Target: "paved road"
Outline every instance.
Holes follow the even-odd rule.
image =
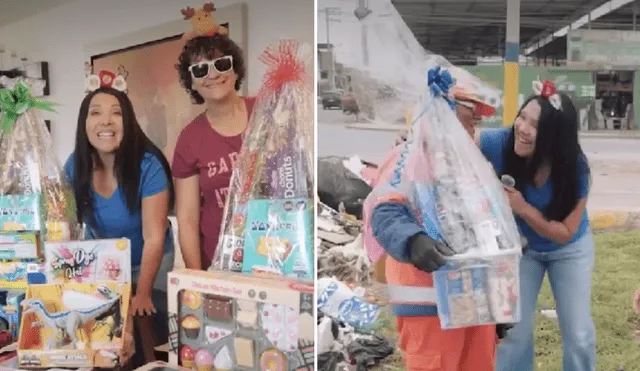
[[[601,209],[624,210],[629,209],[640,210],[640,140],[632,140],[616,138],[580,138],[583,149],[589,158],[593,176],[593,188],[590,196],[589,205],[590,209]],[[320,108],[318,115],[318,157],[334,155],[341,156],[359,155],[363,159],[376,163],[381,161],[392,144],[397,133],[386,131],[360,130],[345,128],[345,124],[356,122],[354,117],[345,115],[340,111],[325,111]]]

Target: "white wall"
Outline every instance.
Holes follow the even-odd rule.
[[[30,61],[49,61],[51,94],[47,99],[59,104],[56,114],[45,114],[52,122],[52,134],[57,156],[64,162],[73,149],[79,106],[84,96],[84,63],[87,59],[85,49],[105,41],[181,19],[180,9],[189,6],[196,8],[201,7],[204,1],[182,0],[76,0],[19,22],[0,28],[0,42],[8,51],[16,50],[20,56],[26,55]],[[247,81],[250,94],[259,89],[264,67],[257,59],[265,47],[282,37],[290,37],[314,45],[314,23],[315,9],[313,0],[245,0],[248,7],[247,33],[248,39],[248,72]],[[218,8],[242,2],[238,0],[216,0],[214,5]],[[184,21],[186,30],[190,29],[189,21]]]

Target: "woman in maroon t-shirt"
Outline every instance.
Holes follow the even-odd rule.
[[[176,204],[180,248],[186,267],[192,269],[206,269],[210,266],[217,244],[222,221],[225,202],[232,173],[253,106],[255,98],[243,98],[237,93],[245,76],[245,67],[242,49],[227,36],[217,34],[213,36],[200,36],[187,41],[176,66],[179,72],[181,83],[196,104],[203,104],[206,110],[184,128],[178,139],[173,159],[172,172],[175,178]]]

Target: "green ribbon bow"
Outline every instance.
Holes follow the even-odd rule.
[[[23,114],[28,110],[33,108],[52,112],[55,111],[53,107],[53,103],[33,98],[30,93],[29,87],[24,82],[20,81],[16,85],[13,90],[5,88],[0,89],[0,114],[1,118],[0,125],[0,129],[5,133],[10,133],[19,116]]]

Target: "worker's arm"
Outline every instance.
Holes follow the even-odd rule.
[[[418,234],[424,233],[424,230],[407,207],[403,204],[396,202],[385,202],[376,206],[373,211],[371,218],[371,225],[374,236],[380,245],[384,248],[386,253],[396,260],[403,262],[410,262],[410,241]]]

